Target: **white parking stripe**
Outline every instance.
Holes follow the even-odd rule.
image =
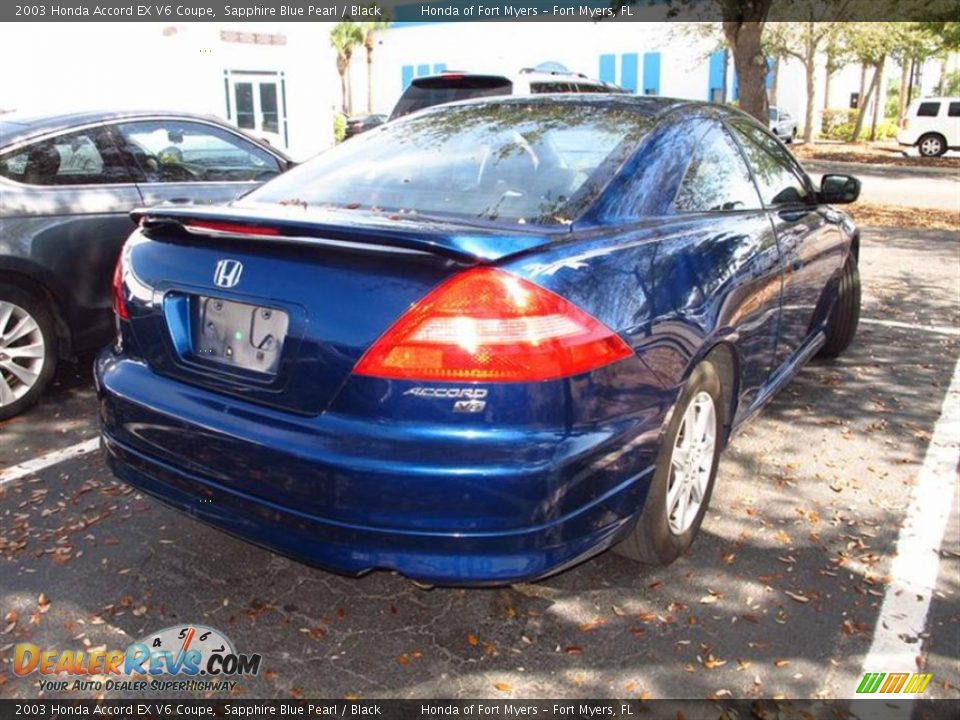
[[[897,541],[896,553],[890,572],[893,581],[887,586],[871,645],[863,663],[862,672],[917,672],[916,658],[921,647],[917,640],[924,630],[940,567],[940,549],[951,509],[954,505],[958,482],[958,460],[960,456],[960,361],[958,361],[918,477],[904,523]],[[849,688],[851,696],[856,688]]]
[[[63,449],[53,451],[44,455],[7,468],[0,472],[0,487],[42,470],[46,468],[84,454],[92,452],[98,449],[100,441],[99,436]]]
[[[932,326],[908,323],[904,322],[867,318],[860,317],[859,323],[877,325],[900,329],[923,331],[951,336],[960,336],[960,328],[945,326]]]

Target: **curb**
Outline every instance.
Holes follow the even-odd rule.
[[[824,172],[830,169],[844,169],[872,174],[900,173],[925,177],[937,176],[960,177],[960,167],[954,168],[931,167],[929,168],[914,166],[872,163],[857,163],[844,161],[816,160],[808,160],[798,159],[803,167],[816,172]]]

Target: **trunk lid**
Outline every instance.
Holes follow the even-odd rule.
[[[258,209],[177,207],[134,212],[141,229],[127,245],[125,282],[131,317],[131,333],[146,362],[158,373],[254,402],[307,415],[322,413],[366,350],[403,313],[448,276],[478,263],[491,262],[550,243],[552,232],[506,232],[501,228],[464,226],[420,218],[390,217],[354,212],[306,211],[298,207],[278,207],[272,211]]]

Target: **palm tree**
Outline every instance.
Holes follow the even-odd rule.
[[[375,46],[375,35],[377,31],[387,28],[391,23],[388,21],[363,22],[364,37],[363,44],[366,50],[367,60],[367,82],[368,86],[367,105],[367,109],[368,113],[373,113],[373,54]]]
[[[352,111],[352,94],[350,86],[350,64],[354,48],[364,42],[363,29],[354,22],[345,21],[335,24],[330,33],[331,46],[337,51],[337,69],[341,79],[342,107],[344,113],[349,116]]]

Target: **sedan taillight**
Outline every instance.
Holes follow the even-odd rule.
[[[404,314],[363,356],[354,371],[358,375],[407,380],[502,382],[531,382],[567,377],[590,371],[630,356],[633,351],[619,336],[596,319],[563,298],[526,280],[494,268],[475,268],[457,275],[434,290]]]
[[[130,321],[130,316],[123,293],[123,252],[121,252],[117,260],[113,277],[113,310],[119,319]]]

